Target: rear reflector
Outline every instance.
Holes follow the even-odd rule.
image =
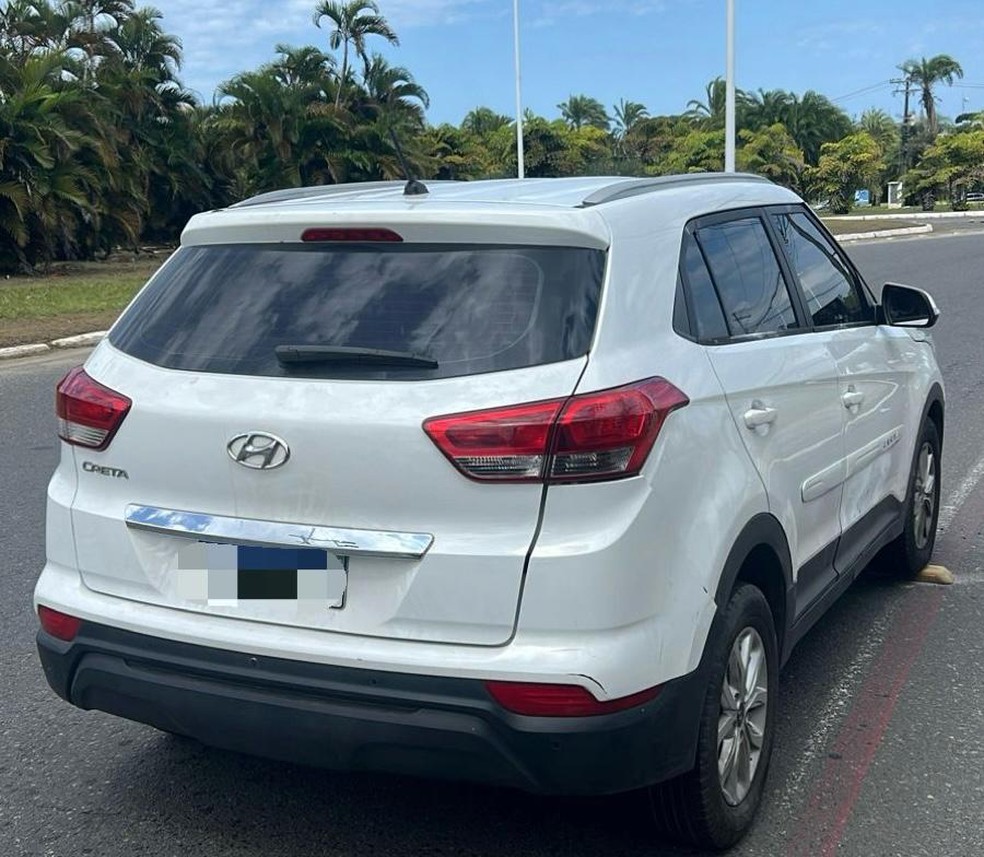
[[[613,713],[641,705],[657,697],[661,688],[657,686],[619,699],[599,701],[587,690],[581,686],[568,685],[502,682],[486,682],[485,686],[489,693],[498,704],[507,710],[520,715],[556,717],[574,717],[595,716]]]
[[[39,606],[38,611],[40,623],[44,631],[50,635],[64,641],[70,641],[74,639],[81,627],[81,620],[77,618],[44,606]]]
[[[69,443],[101,451],[106,448],[128,412],[132,403],[130,399],[100,384],[89,377],[82,367],[77,367],[69,371],[56,388],[56,410],[59,424],[58,433],[61,438]]]
[[[690,402],[683,393],[663,378],[654,378],[624,387],[562,399],[430,418],[422,426],[437,446],[463,474],[479,481],[528,482],[584,482],[627,477],[639,474],[668,415]]]
[[[302,233],[301,240],[305,242],[403,242],[402,236],[391,230],[382,228],[309,228]]]

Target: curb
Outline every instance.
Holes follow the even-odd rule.
[[[857,220],[861,221],[870,220],[896,219],[903,220],[909,219],[915,220],[984,217],[984,208],[970,211],[958,212],[944,212],[946,211],[885,213],[866,215],[831,215],[824,218],[829,220],[846,221]]]
[[[0,348],[0,361],[5,360],[37,355],[49,352],[53,349],[65,349],[89,346],[97,344],[106,335],[107,331],[96,331],[53,340],[46,343],[36,343]]]
[[[896,229],[869,231],[871,232],[852,233],[843,235],[835,236],[836,240],[840,243],[854,241],[873,239],[887,239],[898,237],[933,233],[934,230],[932,224],[927,224],[921,226]]]

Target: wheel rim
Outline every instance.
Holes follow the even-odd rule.
[[[729,805],[736,806],[744,800],[750,789],[760,761],[766,735],[768,706],[768,668],[766,651],[761,636],[754,628],[746,627],[738,635],[733,643],[722,683],[718,729],[718,773],[724,797]]]
[[[932,536],[935,515],[936,497],[936,456],[930,443],[924,443],[921,447],[917,463],[913,505],[914,536],[916,548],[922,551],[929,543]]]

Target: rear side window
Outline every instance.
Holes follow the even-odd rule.
[[[528,367],[571,359],[587,354],[593,334],[604,273],[604,251],[576,248],[404,244],[395,246],[290,244],[242,244],[182,247],[144,291],[110,334],[111,344],[134,357],[172,369],[246,375],[405,380],[449,377]],[[309,352],[324,349],[378,350],[416,355],[438,364],[381,365],[365,359],[329,359],[284,363],[278,357],[277,346]]]
[[[733,336],[782,332],[798,327],[786,282],[763,223],[758,217],[749,217],[706,226],[699,229],[697,235],[723,306],[728,326]]]
[[[803,213],[772,214],[773,222],[791,267],[796,274],[806,298],[808,309],[816,326],[827,326],[862,323],[872,321],[872,314],[850,269],[816,225]]]
[[[685,278],[689,299],[690,308],[697,337],[702,341],[726,338],[729,332],[717,294],[700,249],[690,232],[684,234],[682,258],[682,271]]]

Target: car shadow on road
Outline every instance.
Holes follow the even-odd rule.
[[[218,843],[228,843],[228,852],[261,854],[486,855],[493,857],[524,855],[636,855],[650,857],[693,854],[660,841],[647,823],[645,800],[639,795],[600,799],[553,799],[488,787],[376,775],[336,773],[258,759],[207,748],[191,740],[162,734],[157,741],[149,741],[117,770],[122,814],[137,818],[166,819],[187,843],[208,843],[209,856],[227,853]]]

